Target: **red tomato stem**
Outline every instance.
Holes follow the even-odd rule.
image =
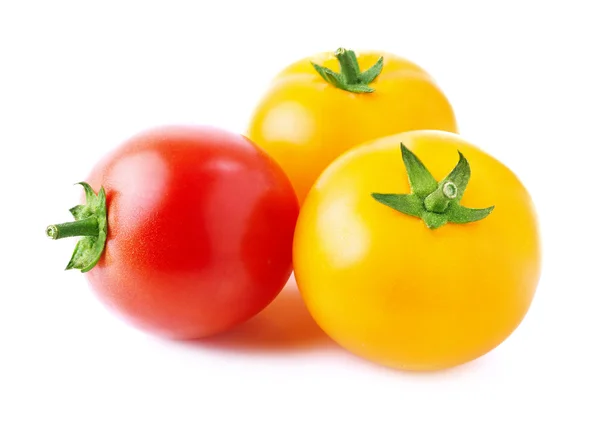
[[[97,218],[94,216],[90,216],[91,217],[75,221],[47,226],[46,233],[48,237],[55,240],[69,237],[92,236],[99,236],[99,227]]]

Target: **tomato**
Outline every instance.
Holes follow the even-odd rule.
[[[291,180],[301,204],[307,192],[321,172],[344,151],[365,141],[410,130],[433,129],[458,132],[453,110],[449,102],[437,84],[425,70],[410,61],[387,53],[367,52],[356,54],[350,50],[339,49],[335,54],[324,53],[303,59],[289,66],[276,76],[270,88],[256,106],[251,118],[248,130],[249,138],[264,149],[279,162]],[[336,73],[329,69],[340,69],[341,73]]]
[[[360,356],[383,365],[406,370],[432,370],[452,367],[482,356],[504,341],[517,327],[527,313],[539,281],[541,253],[536,215],[529,193],[512,171],[500,162],[455,134],[428,130],[403,133],[368,142],[345,153],[327,168],[312,188],[301,209],[294,240],[294,271],[299,288],[310,312],[322,329],[343,347]]]
[[[55,238],[73,235],[84,235],[68,268],[81,268],[86,274],[92,289],[102,302],[136,327],[157,335],[180,339],[200,338],[226,330],[254,316],[270,303],[282,289],[292,271],[292,243],[298,205],[292,186],[282,170],[272,159],[243,136],[208,127],[169,126],[156,128],[137,135],[110,153],[94,167],[87,181],[88,205],[81,205],[73,210],[78,221],[49,227],[48,234]],[[105,244],[101,239],[105,220],[108,229]],[[106,203],[105,217],[100,207],[104,195]]]

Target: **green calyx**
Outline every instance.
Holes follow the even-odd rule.
[[[61,224],[51,225],[47,227],[46,232],[47,236],[53,240],[69,237],[83,237],[78,242],[66,269],[78,269],[84,273],[92,269],[99,260],[104,250],[107,236],[107,216],[106,197],[104,188],[102,187],[97,195],[88,183],[82,182],[77,184],[82,185],[85,191],[86,199],[86,205],[78,205],[70,209],[75,221]]]
[[[401,144],[402,157],[407,173],[411,190],[411,194],[394,194],[372,193],[372,197],[379,202],[397,211],[410,216],[421,218],[429,229],[436,229],[448,223],[463,224],[478,221],[487,217],[493,210],[494,206],[482,209],[467,208],[459,204],[466,189],[471,174],[469,163],[459,150],[459,161],[452,171],[438,183],[421,161],[403,144]]]
[[[374,81],[381,72],[383,68],[383,57],[380,57],[378,61],[370,68],[362,72],[360,70],[356,55],[353,50],[348,50],[340,48],[334,53],[340,65],[340,73],[337,73],[330,69],[311,62],[314,68],[325,81],[338,88],[354,93],[371,93],[375,90],[368,85]]]

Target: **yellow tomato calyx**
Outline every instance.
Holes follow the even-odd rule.
[[[313,62],[311,64],[323,79],[330,84],[340,89],[355,93],[371,93],[375,90],[368,85],[374,81],[381,72],[383,68],[383,57],[380,57],[378,61],[371,67],[361,73],[355,51],[342,48],[338,48],[335,53],[340,66],[340,72],[337,73],[330,69],[319,65]]]
[[[448,223],[464,224],[478,221],[487,217],[493,210],[494,206],[481,209],[475,209],[464,207],[459,203],[466,189],[471,174],[469,163],[462,153],[458,151],[459,161],[452,171],[442,180],[438,183],[418,157],[401,143],[401,150],[411,189],[411,194],[393,194],[371,193],[372,197],[377,201],[395,210],[407,215],[421,218],[429,229],[436,229]]]

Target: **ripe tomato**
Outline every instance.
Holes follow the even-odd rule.
[[[283,70],[274,80],[271,87],[258,104],[252,116],[248,131],[249,138],[262,147],[279,162],[290,178],[301,204],[313,183],[326,166],[344,151],[365,141],[410,130],[423,129],[434,129],[458,132],[452,107],[441,90],[429,74],[412,62],[388,53],[366,52],[357,55],[352,51],[340,49],[335,54],[327,53],[300,60]],[[340,75],[326,69],[340,69]]]
[[[96,235],[84,237],[69,266],[85,270],[92,289],[105,304],[137,327],[159,335],[180,339],[197,338],[221,332],[252,317],[269,304],[281,290],[291,273],[293,233],[299,206],[290,182],[277,164],[243,136],[208,127],[162,127],[139,134],[112,152],[97,164],[87,180],[94,190],[102,189],[96,197],[87,185],[88,207],[73,208],[77,219],[89,221],[88,215],[97,216]],[[50,227],[49,234],[55,238],[85,234],[87,228],[79,221]],[[98,241],[98,226],[103,224],[100,200],[105,190],[108,231],[104,250],[91,242]]]
[[[496,347],[518,326],[528,310],[538,283],[540,272],[540,248],[536,216],[529,194],[514,174],[504,165],[454,134],[432,131],[415,131],[368,142],[342,155],[320,177],[306,198],[297,223],[294,245],[294,268],[298,286],[310,312],[321,328],[340,344],[355,354],[384,365],[410,370],[430,370],[450,367],[475,359]]]

